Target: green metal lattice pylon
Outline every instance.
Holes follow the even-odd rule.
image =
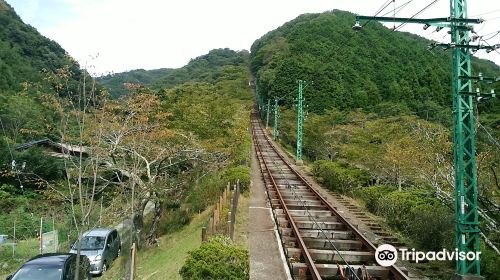
[[[455,207],[456,235],[455,242],[459,252],[478,254],[480,250],[480,234],[478,216],[477,187],[477,179],[475,157],[475,148],[473,96],[489,95],[494,96],[494,92],[490,94],[486,93],[472,92],[472,80],[481,80],[471,75],[471,58],[470,49],[488,49],[493,50],[497,46],[470,45],[469,35],[471,28],[470,24],[482,23],[481,19],[467,19],[467,0],[450,0],[450,17],[425,19],[386,17],[375,17],[357,16],[357,21],[353,29],[360,30],[359,20],[374,20],[390,22],[418,23],[441,28],[446,27],[451,28],[451,44],[432,44],[433,47],[440,46],[446,49],[453,49],[452,80],[454,153],[455,175]],[[480,260],[476,258],[472,260],[460,259],[456,261],[456,274],[460,278],[480,275]]]
[[[297,163],[303,162],[302,161],[302,147],[303,117],[303,82],[302,80],[298,80],[298,92],[297,107],[298,111],[297,124],[297,134],[296,155],[296,159]]]
[[[279,135],[278,126],[279,111],[279,107],[278,103],[279,99],[277,98],[275,98],[274,111],[274,119],[273,134],[273,138],[275,141],[277,140]]]
[[[472,96],[462,94],[462,92],[472,93],[472,81],[467,78],[471,76],[470,48],[453,48],[452,84],[453,102],[453,132],[455,179],[455,203],[456,225],[456,244],[459,252],[480,252],[480,234],[478,217],[477,186],[475,155],[474,114]],[[452,43],[463,45],[469,45],[469,32],[464,23],[456,23],[451,25],[451,37]],[[472,261],[460,260],[456,262],[456,272],[460,275],[472,274],[480,276],[480,262],[478,258]],[[467,19],[467,7],[466,0],[452,0],[450,9],[452,18]]]
[[[270,101],[272,100],[268,99],[267,101],[266,116],[266,131],[268,128],[269,123],[270,111]]]

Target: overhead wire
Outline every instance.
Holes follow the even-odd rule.
[[[422,9],[409,18],[408,20],[402,23],[397,27],[393,30],[396,31],[402,27],[407,24],[409,19],[413,19],[414,18],[420,14],[425,11],[438,2],[439,2],[439,0],[435,0],[433,1]]]
[[[496,145],[500,147],[500,143],[496,140],[494,136],[491,135],[487,128],[483,126],[480,122],[477,122],[479,127],[480,127],[484,130],[488,137],[491,142]]]
[[[406,2],[395,8],[394,9],[393,11],[390,11],[382,15],[382,17],[384,17],[390,14],[391,13],[393,13],[394,16],[394,13],[398,13],[403,9],[409,4],[415,0],[410,0]]]
[[[483,20],[488,22],[500,19],[500,16],[497,16],[499,17],[495,17],[486,19]]]
[[[500,44],[494,44],[493,47],[490,43],[480,36],[473,30],[472,29],[472,33],[478,36],[478,39],[483,42],[488,46],[492,48],[492,50],[499,54],[500,54],[499,50],[498,52],[498,47],[500,47]]]
[[[357,275],[352,267],[344,258],[338,249],[332,241],[326,234],[322,228],[310,212],[307,206],[307,203],[302,200],[295,191],[295,186],[290,183],[288,179],[283,176],[287,186],[291,190],[294,197],[301,205],[304,209],[310,219],[325,238],[327,241],[333,248],[347,267],[351,273],[355,276],[357,280],[361,280]],[[278,169],[280,174],[284,175],[283,169],[277,163],[275,159],[271,159],[274,166]],[[268,144],[272,149],[272,147],[268,142]],[[323,225],[325,225],[324,223],[323,221]],[[262,156],[263,159],[263,155]]]
[[[396,13],[398,13],[405,8],[409,4],[415,0],[409,0],[404,3],[400,5],[399,6],[394,8],[394,10],[388,12],[382,15],[384,17],[392,13],[394,18],[395,16],[396,18]],[[396,5],[396,1],[394,1],[394,5]]]
[[[499,35],[500,33],[500,29],[499,31],[493,32],[486,35],[481,36],[483,37],[484,40],[489,40]],[[492,35],[488,38],[484,38],[486,36],[491,34],[494,33],[493,35]]]
[[[498,12],[500,12],[500,9],[496,9],[496,10],[491,11],[479,14],[476,14],[469,17],[477,17],[490,14]]]
[[[391,3],[392,2],[396,1],[394,0],[387,0],[377,11],[373,16],[374,17],[378,16],[381,12],[385,10]],[[372,20],[373,19],[369,19],[363,26],[367,26]]]
[[[387,1],[383,3],[385,4],[382,4],[380,8],[379,8],[375,14],[375,16],[377,15],[385,9],[390,3],[391,2],[393,2],[393,0],[387,0]]]

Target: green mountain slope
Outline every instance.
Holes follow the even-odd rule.
[[[421,110],[422,104],[450,107],[451,101],[450,94],[451,52],[435,49],[432,53],[427,50],[430,41],[415,35],[392,31],[378,23],[373,22],[359,32],[354,32],[351,28],[355,21],[355,16],[350,13],[336,10],[319,14],[305,14],[268,33],[256,41],[251,48],[251,70],[258,80],[259,93],[265,98],[284,97],[287,104],[291,104],[296,96],[297,87],[296,80],[300,79],[314,81],[304,92],[310,110],[321,113],[326,109],[334,107],[342,109],[369,108],[382,102],[403,103],[415,111]],[[473,59],[474,69],[486,75],[499,76],[500,68],[490,61]],[[484,104],[490,108],[494,104]]]
[[[11,7],[2,0],[0,0],[0,4],[6,9],[0,9],[0,92],[15,91],[21,90],[21,83],[28,81],[32,83],[41,82],[43,79],[41,71],[55,72],[66,65],[70,65],[69,70],[74,74],[72,79],[78,80],[81,75],[78,65],[69,57],[64,49],[57,43],[43,36],[33,27],[24,23]]]
[[[234,71],[234,67],[246,66],[249,60],[249,53],[246,51],[234,51],[226,48],[224,49],[215,49],[206,54],[193,59],[186,65],[177,69],[167,69],[145,70],[141,69],[104,76],[98,79],[99,83],[108,88],[114,97],[118,97],[128,92],[123,86],[124,83],[140,83],[155,89],[164,88],[170,88],[188,82],[203,82],[214,83],[222,77],[227,77],[227,75]]]

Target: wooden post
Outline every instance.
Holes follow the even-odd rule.
[[[41,217],[40,220],[40,229],[39,233],[40,247],[40,254],[43,254],[43,217]]]
[[[220,203],[220,199],[217,204],[217,210],[218,208],[217,215],[217,222],[219,223],[221,220],[221,216],[222,208]]]
[[[202,227],[201,236],[202,242],[206,242],[207,240],[207,229],[206,227]]]
[[[131,247],[131,263],[130,280],[134,280],[135,272],[135,265],[136,247],[136,243],[134,242]]]
[[[15,256],[15,252],[16,240],[16,219],[14,219],[13,236],[12,254],[12,258],[16,257]]]
[[[219,215],[218,211],[219,213],[218,209],[215,209],[214,212],[214,231],[217,231],[217,225],[219,221]]]
[[[227,198],[227,191],[225,188],[222,196],[223,207],[226,203],[228,201],[226,200]]]
[[[213,234],[213,224],[214,220],[213,217],[210,217],[208,224],[208,234]]]
[[[234,229],[236,221],[236,217],[238,202],[239,195],[240,191],[239,181],[238,179],[236,186],[232,200],[230,220],[229,224],[230,226],[229,231],[229,235],[232,241],[233,239],[234,241]]]

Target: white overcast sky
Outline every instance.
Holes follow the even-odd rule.
[[[35,27],[44,35],[56,41],[83,65],[93,65],[91,72],[98,75],[135,69],[175,68],[183,66],[192,58],[202,55],[215,48],[230,48],[235,50],[250,49],[251,44],[261,36],[304,13],[314,13],[337,9],[344,10],[363,15],[373,15],[387,0],[210,0],[73,0],[7,0],[25,22]],[[469,17],[478,15],[487,21],[475,27],[479,35],[500,31],[500,0],[469,0]],[[413,32],[431,39],[449,42],[445,29],[438,33],[433,32],[433,28],[423,31],[422,26],[409,24],[401,30]],[[441,0],[418,17],[445,17],[449,15],[449,0]],[[396,16],[410,17],[433,0],[415,0]],[[500,66],[500,53],[480,51],[477,56],[493,60]],[[492,44],[500,43],[500,33],[488,41]],[[408,0],[395,0],[396,7]],[[386,10],[392,9],[392,3]]]

